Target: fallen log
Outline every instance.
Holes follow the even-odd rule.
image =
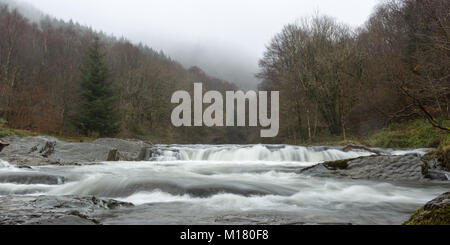
[[[10,145],[7,143],[3,143],[5,142],[0,141],[0,153],[3,149],[4,148],[8,146]]]
[[[380,152],[376,150],[370,148],[366,146],[359,145],[355,145],[351,144],[346,146],[342,149],[342,150],[346,152],[350,150],[355,149],[364,150],[375,154],[380,155]]]

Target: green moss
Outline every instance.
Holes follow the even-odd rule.
[[[433,150],[427,153],[427,154],[423,156],[423,160],[426,161],[437,159],[440,164],[446,171],[450,171],[450,145],[445,145],[441,144],[436,150]]]
[[[327,162],[323,163],[325,167],[326,167],[333,170],[342,169],[347,169],[348,167],[348,162],[355,159],[343,159],[345,160],[340,160]]]
[[[340,136],[315,137],[314,142],[304,143],[310,145],[342,145],[342,146],[350,144],[361,145],[365,145],[373,147],[390,148],[413,148],[428,147],[435,148],[441,145],[450,145],[450,137],[448,133],[434,127],[425,120],[414,120],[398,123],[393,123],[386,128],[365,138],[355,137],[348,136],[350,137],[344,142]],[[446,120],[443,124],[448,127],[450,127],[450,120]],[[298,142],[284,142],[291,144],[298,144]]]
[[[370,145],[378,147],[406,148],[425,147],[437,147],[440,143],[448,145],[450,140],[448,134],[442,130],[434,127],[424,120],[416,120],[408,122],[391,124],[389,127],[369,137],[368,142]],[[444,121],[445,126],[450,124],[450,120]]]
[[[442,167],[448,171],[450,171],[450,145],[441,145],[436,152],[436,157],[440,163]]]
[[[0,138],[6,137],[8,136],[12,136],[23,137],[30,136],[26,134],[18,131],[6,128],[0,127]]]
[[[67,142],[91,142],[95,140],[96,138],[91,137],[73,136],[75,137],[68,136],[64,136],[52,134],[48,134],[23,130],[19,130],[11,129],[3,127],[0,126],[0,138],[6,137],[9,136],[24,137],[33,136],[38,136],[42,135],[54,137],[59,140]]]
[[[422,160],[426,162],[427,161],[429,161],[437,158],[437,150],[431,150],[422,157]]]
[[[449,203],[440,208],[434,208],[430,210],[425,211],[424,208],[420,208],[408,221],[403,224],[406,225],[450,225],[450,203]]]

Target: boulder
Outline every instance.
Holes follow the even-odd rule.
[[[43,173],[39,172],[29,171],[31,172],[25,171],[15,171],[13,172],[0,172],[0,183],[11,183],[28,185],[33,184],[55,185],[59,184],[63,184],[67,181],[65,177],[56,175]],[[1,189],[0,193],[2,193]]]
[[[104,146],[117,150],[118,155],[116,156],[117,160],[126,161],[138,161],[147,160],[146,155],[147,149],[152,146],[148,143],[137,140],[128,140],[109,138],[100,138],[91,143]]]
[[[53,164],[64,165],[75,165],[95,162],[108,161],[137,161],[146,159],[146,152],[150,145],[142,141],[114,139],[99,139],[93,142],[84,142],[80,143],[64,142],[52,137],[40,136],[35,137],[26,137],[22,138],[16,137],[9,137],[2,139],[8,143],[8,147],[7,145],[0,154],[0,158],[12,164],[19,166],[37,166]]]
[[[47,144],[47,142],[56,142],[57,139],[50,137],[44,137],[41,136],[37,137],[27,137],[23,138],[15,137],[9,137],[3,138],[3,141],[8,142],[9,145],[3,149],[0,153],[0,159],[7,161],[11,164],[19,166],[25,166],[23,165],[32,166],[45,165],[50,163],[48,158],[44,157],[45,153],[45,147]]]
[[[301,174],[309,175],[319,177],[338,177],[356,179],[370,179],[377,180],[400,181],[424,181],[429,179],[438,180],[447,180],[447,178],[431,178],[426,164],[422,160],[419,156],[412,154],[409,155],[395,156],[386,155],[382,156],[372,156],[321,163],[311,167],[300,170]]]
[[[109,199],[101,199],[96,197],[82,196],[41,196],[37,197],[25,196],[6,196],[0,198],[0,225],[15,225],[19,224],[26,225],[91,225],[102,224],[97,220],[96,215],[102,213],[121,208],[133,207],[133,204]]]
[[[403,224],[408,225],[450,225],[450,192],[447,192],[434,199],[427,203],[422,207],[414,213],[410,219]]]
[[[449,161],[450,157],[450,148],[448,147],[442,149],[440,148],[436,150],[431,151],[423,156],[422,160],[424,163],[423,173],[425,177],[430,179],[437,180],[450,180],[449,165],[450,165]]]

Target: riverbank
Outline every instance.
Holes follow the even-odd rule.
[[[151,144],[137,140],[126,140],[109,138],[97,139],[90,142],[71,142],[63,141],[53,137],[47,136],[32,136],[24,137],[11,136],[0,139],[8,144],[0,153],[0,158],[14,165],[24,167],[51,165],[77,165],[85,163],[108,161],[140,161],[148,159],[147,149],[151,148]]]
[[[447,133],[432,126],[424,120],[414,120],[401,123],[393,123],[383,129],[365,136],[357,136],[351,135],[345,140],[338,136],[317,137],[311,142],[276,142],[295,145],[311,145],[315,146],[334,145],[344,146],[349,144],[364,145],[369,147],[390,148],[436,148],[441,147],[446,148],[450,148],[450,137]],[[50,136],[62,141],[73,142],[92,142],[98,138],[92,137],[77,136],[71,135],[45,134],[45,133],[27,130],[10,129],[0,124],[0,138],[11,136],[23,137],[32,136]],[[168,142],[164,138],[140,136],[139,139],[148,142],[153,142],[159,144],[171,144],[175,142]],[[450,124],[449,120],[446,124]]]

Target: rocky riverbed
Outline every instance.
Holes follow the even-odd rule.
[[[303,147],[284,145],[154,145],[138,140],[102,139],[87,143],[74,143],[64,142],[51,137],[8,137],[0,140],[8,144],[0,153],[0,224],[349,224],[401,224],[409,220],[412,214],[419,209],[412,219],[417,221],[421,215],[427,217],[437,202],[445,208],[436,213],[448,215],[448,196],[418,209],[427,202],[450,189],[449,176],[437,159],[426,155],[429,149],[397,150],[393,149],[376,149],[372,152],[359,149],[345,151],[340,147]]]
[[[91,162],[112,161],[138,161],[148,159],[147,150],[151,148],[151,145],[142,141],[134,140],[126,140],[105,138],[96,140],[92,142],[72,143],[74,142],[64,142],[52,137],[39,136],[37,137],[27,137],[23,138],[15,137],[8,137],[1,139],[9,144],[0,153],[0,158],[14,165],[23,167],[30,166],[55,165],[72,165],[83,164]]]
[[[386,155],[361,157],[354,159],[347,159],[322,163],[301,170],[300,173],[313,176],[324,177],[359,179],[386,180],[387,181],[415,181],[415,182],[436,180],[439,181],[446,181],[450,180],[450,173],[445,171],[443,167],[436,163],[435,159],[427,160],[419,154],[408,154],[398,156]]]
[[[103,212],[107,212],[112,210],[116,210],[125,207],[132,207],[134,204],[108,199],[99,199],[95,197],[69,196],[5,196],[0,198],[0,225],[70,225],[74,224],[81,225],[95,225],[102,224],[95,218]]]

